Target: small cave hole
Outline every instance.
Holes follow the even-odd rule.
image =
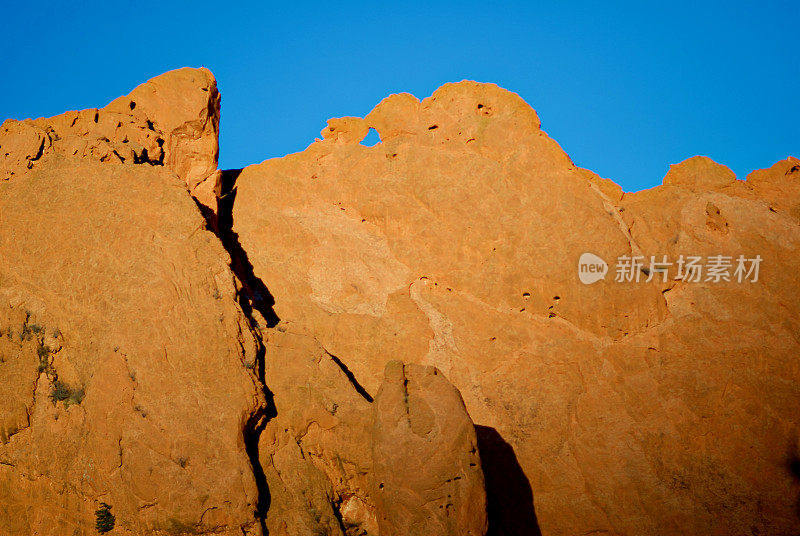
[[[360,143],[364,146],[369,147],[373,147],[381,143],[381,139],[379,134],[377,130],[373,128],[370,128],[366,136]]]
[[[136,103],[134,101],[130,101],[129,108],[130,106],[130,110],[134,110],[136,106]]]
[[[434,130],[438,128],[438,125],[435,124],[430,126],[429,125],[428,130]]]

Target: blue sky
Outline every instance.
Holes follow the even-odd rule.
[[[789,155],[800,156],[800,1],[786,2],[653,3],[549,2],[545,8],[534,2],[404,3],[379,8],[376,3],[260,3],[209,2],[65,3],[5,4],[0,22],[0,119],[51,116],[68,110],[102,106],[151,77],[181,66],[206,66],[214,72],[222,93],[221,168],[239,167],[304,149],[332,117],[367,114],[384,96],[404,90],[424,99],[443,83],[465,79],[492,82],[518,93],[538,111],[544,128],[568,152],[576,164],[591,169],[633,191],[658,185],[671,164],[700,153],[732,168],[740,178]]]

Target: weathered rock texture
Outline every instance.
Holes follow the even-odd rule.
[[[766,534],[797,534],[800,485],[797,414],[800,397],[800,160],[789,158],[739,181],[729,169],[701,156],[671,167],[662,186],[632,194],[576,165],[541,129],[537,114],[519,97],[494,85],[465,82],[446,85],[421,102],[409,94],[391,95],[366,116],[331,119],[319,139],[302,152],[234,171],[216,171],[219,96],[209,71],[185,69],[156,78],[103,108],[32,121],[6,121],[0,129],[0,520],[0,534],[92,534],[99,503],[111,504],[118,534],[129,534],[379,535]],[[591,286],[579,282],[576,263],[584,251],[614,262],[619,256],[761,255],[761,273],[757,282],[615,281],[613,273]],[[370,148],[359,143],[373,127],[382,142]]]
[[[249,262],[230,231],[230,206],[216,201],[229,176],[216,170],[220,98],[212,75],[205,69],[183,69],[157,77],[106,107],[33,121],[6,121],[0,132],[0,257],[0,387],[0,535],[93,534],[99,507],[110,504],[116,534],[264,534],[405,534],[407,526],[427,535],[484,534],[486,522],[486,500],[474,426],[456,389],[435,369],[409,365],[407,394],[398,401],[394,383],[376,405],[340,361],[304,334],[280,328],[266,338],[259,325],[274,325],[274,319],[255,297],[260,288],[248,273]],[[393,462],[430,458],[412,479],[392,478]],[[418,409],[406,420],[415,426],[391,428],[391,417],[409,406]],[[398,506],[382,497],[388,493],[410,496]],[[391,484],[376,484],[376,475]]]
[[[128,95],[117,99],[104,108],[70,112],[55,117],[21,121],[7,120],[0,127],[0,180],[5,180],[34,169],[50,154],[89,159],[107,163],[143,163],[167,168],[184,180],[189,189],[201,191],[201,201],[213,202],[213,189],[202,183],[214,184],[217,169],[220,98],[214,77],[206,68],[196,69],[182,69],[159,76],[138,87]]]
[[[205,532],[239,535],[261,530],[254,514],[259,493],[243,439],[247,421],[267,403],[252,368],[257,358],[257,343],[236,301],[236,285],[225,250],[210,231],[187,190],[197,176],[215,171],[218,97],[209,71],[183,69],[155,79],[105,108],[26,122],[7,121],[0,132],[0,147],[8,175],[0,183],[0,448],[0,535],[54,535],[93,534],[99,500],[111,504],[118,534]]]
[[[320,139],[302,152],[245,168],[236,180],[232,227],[258,278],[271,292],[279,328],[305,333],[345,365],[367,393],[377,394],[386,362],[394,358],[437,367],[459,388],[477,428],[487,486],[490,534],[794,534],[798,528],[798,485],[796,449],[800,339],[800,162],[792,158],[738,182],[730,170],[701,156],[672,167],[662,186],[633,195],[577,166],[541,129],[536,113],[518,96],[493,85],[464,82],[444,86],[422,102],[407,93],[386,98],[365,118],[331,119]],[[577,259],[588,250],[612,263],[621,255],[762,255],[758,282],[618,282],[613,275],[588,287],[577,279]],[[383,142],[369,148],[359,144],[370,128],[376,128]],[[395,478],[414,479],[414,469]]]
[[[350,378],[337,357],[330,354],[311,337],[287,330],[275,332],[267,344],[266,377],[273,394],[277,415],[270,420],[261,436],[260,452],[271,499],[265,522],[270,534],[286,536],[323,534],[340,535],[483,535],[486,527],[486,499],[475,431],[458,392],[435,368],[392,361],[387,364],[385,379],[375,400]]]
[[[383,384],[376,395],[372,442],[374,464],[371,475],[373,492],[377,503],[378,527],[381,534],[412,535],[416,536],[448,534],[470,536],[484,535],[486,530],[485,496],[475,429],[464,409],[460,394],[436,368],[402,364],[399,360],[387,363]]]

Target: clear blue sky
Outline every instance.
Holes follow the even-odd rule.
[[[377,3],[254,3],[240,7],[236,2],[126,3],[5,3],[0,18],[0,119],[50,116],[67,110],[102,106],[153,76],[181,66],[206,66],[214,72],[222,93],[221,168],[239,167],[304,149],[333,116],[364,115],[386,95],[407,90],[422,99],[443,83],[467,79],[496,83],[518,93],[538,111],[545,130],[560,143],[576,163],[614,180],[630,192],[659,184],[669,165],[699,153],[731,167],[740,178],[800,150],[800,1],[783,2],[715,2],[696,7],[680,2],[657,3],[549,2],[546,8],[531,2],[398,3],[396,7],[375,7]]]

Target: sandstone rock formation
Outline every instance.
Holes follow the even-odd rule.
[[[55,118],[4,122],[0,136],[3,178],[0,184],[0,358],[0,382],[4,396],[0,408],[0,534],[93,534],[99,509],[108,505],[117,534],[262,534],[267,527],[275,534],[377,534],[378,523],[393,516],[392,504],[378,504],[372,489],[372,399],[354,389],[341,363],[327,353],[313,353],[299,334],[265,337],[256,322],[263,318],[240,293],[253,294],[246,278],[233,275],[247,260],[236,250],[232,260],[222,245],[228,240],[212,214],[224,173],[216,172],[219,98],[213,78],[206,69],[184,69],[159,76],[102,109],[69,113]],[[473,426],[456,390],[439,375],[439,382],[426,382],[413,399],[434,405],[432,437],[418,438],[429,451],[444,445],[458,452],[442,452],[429,481],[459,477],[459,496],[447,501],[449,524],[429,534],[455,534],[462,526],[480,534],[485,524],[485,497]],[[459,454],[473,456],[471,471],[460,471],[449,460],[461,461]],[[272,383],[272,391],[264,389],[265,372]],[[311,394],[325,406],[311,404]]]
[[[220,94],[206,69],[184,69],[159,76],[105,107],[44,119],[5,122],[0,129],[0,405],[0,534],[95,534],[96,509],[107,502],[116,518],[113,534],[393,535],[796,534],[800,477],[796,419],[800,390],[800,161],[791,157],[739,181],[729,169],[701,156],[673,166],[659,187],[632,194],[578,166],[541,129],[536,112],[518,96],[491,84],[448,83],[422,102],[405,93],[386,98],[366,117],[334,118],[305,151],[238,170],[216,171]],[[632,256],[677,259],[681,256],[761,256],[758,280],[691,280],[643,266],[618,282],[614,262]],[[578,278],[577,260],[588,251],[610,264],[606,278],[586,286]],[[383,140],[372,148],[359,144],[373,127]]]
[[[142,534],[157,530],[210,532],[239,535],[260,527],[254,515],[258,491],[244,444],[244,426],[266,403],[252,367],[257,357],[257,342],[236,301],[236,282],[228,266],[227,255],[186,191],[202,160],[212,173],[216,159],[216,134],[201,142],[190,126],[208,111],[207,123],[217,125],[218,98],[209,71],[188,69],[166,74],[132,92],[130,101],[121,98],[102,110],[74,112],[50,119],[4,123],[0,141],[8,174],[0,184],[0,370],[0,534],[91,534],[99,500],[112,506],[118,533]]]
[[[752,534],[789,534],[797,528],[798,481],[791,471],[797,426],[800,289],[798,162],[792,158],[738,182],[731,171],[701,156],[672,167],[662,186],[632,194],[578,166],[541,129],[536,113],[518,96],[490,84],[465,82],[445,85],[421,102],[406,93],[385,98],[366,118],[334,118],[306,151],[245,168],[236,179],[233,230],[252,264],[254,277],[268,286],[280,326],[310,334],[332,354],[340,358],[368,393],[377,393],[386,361],[394,357],[439,368],[459,389],[478,430],[488,495],[491,534]],[[579,283],[576,264],[582,252],[592,252],[611,263],[622,256],[762,256],[761,274],[758,282],[687,282],[673,278],[616,282],[614,272],[593,286]],[[372,148],[358,144],[372,127],[383,140]]]
[[[333,535],[404,534],[449,535],[485,534],[486,500],[474,428],[457,390],[436,369],[392,361],[387,365],[386,377],[375,399],[351,378],[341,362],[307,334],[276,330],[267,343],[265,370],[277,413],[266,425],[258,446],[271,500],[266,516],[266,527],[271,535],[329,534]]]
[[[379,534],[407,535],[456,535],[473,536],[486,534],[484,485],[475,430],[465,410],[459,393],[436,368],[405,364],[392,360],[386,366],[384,380],[376,396],[372,441],[374,463],[371,474],[372,488],[377,504]]]
[[[213,183],[217,166],[220,98],[213,75],[206,68],[196,69],[182,69],[159,76],[138,87],[128,95],[117,99],[104,108],[70,112],[52,118],[20,121],[6,120],[0,128],[0,180],[5,180],[33,169],[51,153],[69,157],[85,158],[107,163],[146,163],[157,166],[164,166],[183,179],[190,190],[202,192],[199,198],[213,204],[213,187],[200,187],[206,182]]]

